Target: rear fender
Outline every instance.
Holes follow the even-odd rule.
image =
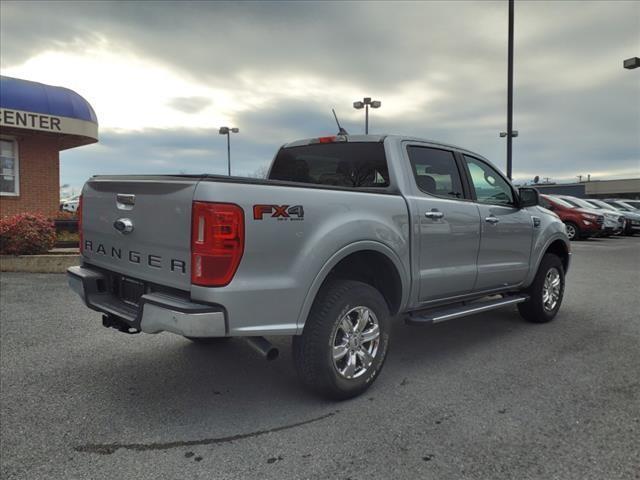
[[[324,282],[335,266],[348,256],[354,253],[365,251],[374,251],[383,254],[392,262],[399,274],[402,285],[402,299],[400,303],[400,312],[404,309],[408,302],[410,287],[410,280],[406,270],[396,253],[389,247],[381,243],[373,241],[358,241],[342,248],[329,258],[316,276],[307,292],[299,315],[297,321],[297,334],[301,334],[315,298]]]

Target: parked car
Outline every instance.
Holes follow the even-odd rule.
[[[624,216],[618,213],[596,207],[585,200],[576,197],[563,195],[556,195],[557,197],[578,208],[592,211],[597,214],[600,214],[604,216],[604,228],[600,235],[604,236],[621,234],[624,230],[625,220]]]
[[[640,210],[637,210],[625,201],[620,199],[604,199],[604,202],[610,205],[623,213],[628,220],[627,225],[627,230],[624,232],[629,235],[640,232]]]
[[[640,211],[640,200],[630,199],[625,199],[623,200],[621,199],[624,203],[625,204],[630,206]]]
[[[540,194],[540,204],[545,208],[555,213],[562,221],[565,225],[568,238],[571,240],[585,239],[599,234],[603,231],[604,216],[596,213],[592,210],[586,210],[575,206],[555,196]]]
[[[533,322],[548,322],[557,315],[563,297],[566,273],[570,262],[570,246],[563,224],[556,215],[538,206],[538,192],[532,188],[515,189],[502,173],[481,156],[461,148],[409,137],[368,135],[313,138],[285,144],[275,156],[267,180],[208,175],[95,176],[84,185],[81,202],[81,265],[68,269],[70,285],[91,309],[103,313],[103,325],[129,333],[169,331],[203,344],[227,337],[242,337],[265,356],[274,357],[278,352],[263,335],[292,335],[294,364],[304,384],[330,398],[348,398],[362,393],[374,382],[386,359],[392,320],[399,318],[420,326],[515,304],[524,318]]]
[[[64,200],[61,200],[60,205],[60,210],[69,212],[74,213],[76,212],[78,208],[80,195],[77,195]]]
[[[583,199],[588,203],[597,209],[610,212],[623,217],[623,229],[621,234],[628,235],[631,230],[632,226],[631,222],[627,216],[625,212],[621,211],[601,200],[597,199]]]

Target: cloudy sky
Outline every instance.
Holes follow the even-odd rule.
[[[221,125],[238,126],[241,132],[232,137],[233,174],[251,174],[270,161],[279,144],[295,139],[336,133],[330,108],[335,107],[346,129],[353,134],[364,131],[363,112],[352,109],[352,102],[368,95],[382,101],[382,108],[372,113],[370,132],[408,134],[457,144],[481,153],[505,169],[505,142],[497,134],[506,128],[507,1],[389,2],[178,2],[1,2],[0,54],[2,74],[72,88],[94,105],[100,124],[100,143],[61,153],[61,180],[78,188],[89,175],[103,173],[226,172],[226,143],[216,130]],[[640,55],[640,2],[516,1],[514,128],[521,134],[514,142],[514,178],[528,180],[537,175],[565,181],[589,173],[595,178],[640,177],[640,70],[623,70],[622,59]]]

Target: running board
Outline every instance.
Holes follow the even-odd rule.
[[[442,322],[453,319],[488,311],[499,308],[524,302],[529,299],[529,295],[519,294],[482,302],[476,302],[469,304],[459,306],[440,308],[422,313],[418,312],[409,315],[406,319],[406,323],[416,325],[422,325]]]

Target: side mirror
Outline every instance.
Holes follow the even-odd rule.
[[[528,207],[535,206],[539,204],[539,192],[534,188],[527,187],[519,188],[519,207],[522,208]]]

